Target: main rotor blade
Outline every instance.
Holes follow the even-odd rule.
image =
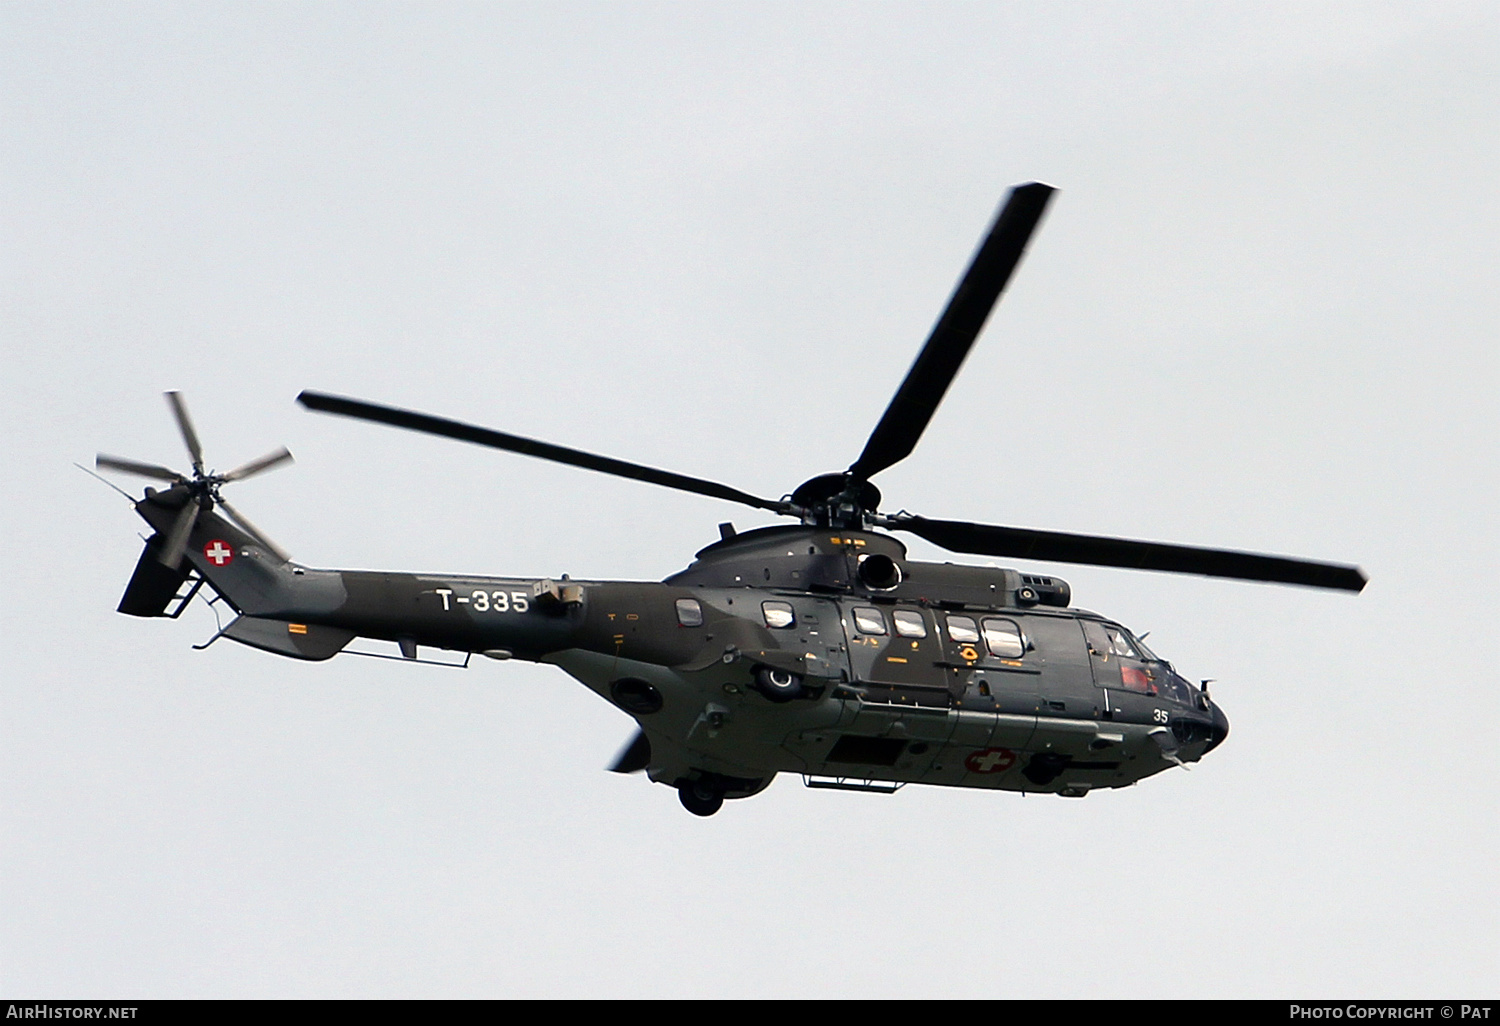
[[[633,773],[647,768],[651,758],[651,747],[648,739],[643,732],[637,731],[634,737],[618,754],[615,761],[609,768],[610,772],[625,774]]]
[[[172,481],[184,480],[183,475],[163,466],[115,457],[100,453],[96,455],[96,467],[105,468],[157,479]]]
[[[446,419],[415,412],[322,393],[303,391],[297,400],[309,409],[381,423],[522,454],[582,468],[739,503],[780,513],[789,509],[788,503],[762,499],[725,485]]]
[[[854,479],[865,480],[905,458],[915,447],[1021,258],[1054,189],[1038,182],[1015,187],[908,373],[870,437],[865,448],[848,472]]]
[[[200,443],[188,414],[184,399],[179,391],[169,391],[165,394],[174,412],[192,460],[195,472],[202,472],[204,461]]]
[[[283,447],[276,451],[249,462],[236,469],[230,471],[222,476],[223,481],[230,482],[242,480],[278,465],[283,462],[293,460],[292,454]]]
[[[190,496],[175,519],[158,560],[165,566],[175,569],[180,565],[193,527],[200,509],[197,498]]]
[[[232,521],[261,546],[272,553],[283,563],[288,562],[290,558],[288,553],[257,528],[252,522],[226,501],[220,498],[217,504],[227,517]]]
[[[1181,573],[1243,580],[1292,584],[1359,592],[1368,580],[1359,567],[1268,555],[1098,536],[1072,534],[902,516],[888,526],[911,532],[952,552]]]

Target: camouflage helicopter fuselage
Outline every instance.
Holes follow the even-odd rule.
[[[324,570],[287,562],[210,509],[199,514],[178,568],[160,565],[161,542],[188,496],[177,486],[142,498],[135,508],[155,530],[120,607],[124,612],[159,616],[187,579],[198,575],[240,615],[221,636],[270,652],[306,660],[330,659],[357,637],[395,642],[409,659],[425,648],[555,664],[636,720],[641,734],[616,769],[644,769],[652,780],[720,799],[743,797],[763,789],[777,773],[799,773],[812,785],[883,791],[907,782],[1080,796],[1093,789],[1119,787],[1200,757],[1227,735],[1227,720],[1205,691],[1193,687],[1118,624],[1071,606],[1067,583],[1010,570],[908,560],[903,544],[884,533],[799,526],[774,527],[732,534],[700,551],[691,566],[659,583]]]

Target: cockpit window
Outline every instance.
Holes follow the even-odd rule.
[[[884,635],[888,633],[883,616],[879,610],[872,607],[857,607],[852,610],[857,631],[866,635]]]
[[[1116,655],[1128,658],[1139,659],[1141,657],[1123,630],[1116,628],[1105,628],[1109,639],[1111,651]]]
[[[679,625],[685,627],[696,627],[703,625],[703,615],[700,603],[696,600],[688,598],[676,600],[675,606]]]
[[[1192,691],[1190,685],[1175,672],[1169,672],[1164,683],[1159,690],[1175,701],[1185,705],[1192,705]]]
[[[987,618],[983,620],[983,632],[987,647],[992,655],[1004,658],[1019,659],[1024,655],[1025,649],[1019,626],[1015,622],[1007,619]]]
[[[793,627],[795,620],[792,604],[781,601],[764,601],[762,605],[764,618],[767,626],[771,628],[781,629]]]
[[[923,638],[927,637],[927,627],[922,613],[914,610],[895,610],[893,616],[896,633],[902,637]]]

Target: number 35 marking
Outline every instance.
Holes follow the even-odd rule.
[[[453,602],[470,605],[478,612],[510,612],[525,613],[529,607],[529,600],[525,592],[519,591],[506,592],[502,591],[486,592],[482,590],[475,590],[468,596],[463,596],[453,599],[454,590],[441,588],[434,590],[442,599],[445,612],[451,610]]]

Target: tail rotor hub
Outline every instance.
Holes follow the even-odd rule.
[[[248,478],[292,460],[292,454],[283,447],[224,473],[206,472],[202,449],[181,393],[172,391],[165,395],[176,419],[193,466],[192,477],[160,465],[100,454],[95,458],[98,467],[171,482],[172,488],[182,488],[186,493],[182,507],[161,545],[158,558],[165,565],[176,568],[181,562],[190,536],[199,516],[219,507],[225,515],[260,545],[283,561],[288,560],[286,553],[233,508],[221,495],[222,485]],[[147,488],[148,498],[161,494]]]

